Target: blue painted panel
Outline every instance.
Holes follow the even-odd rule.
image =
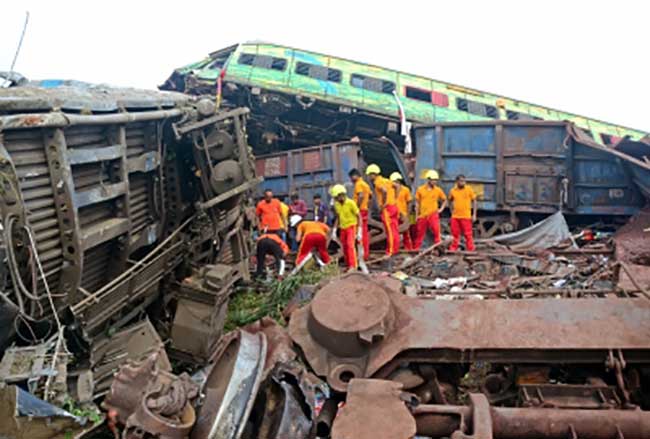
[[[437,163],[438,149],[436,134],[434,129],[430,128],[424,128],[415,130],[416,162],[416,184],[420,184],[423,182],[419,178],[423,170],[438,169]]]
[[[562,146],[566,137],[566,130],[564,127],[550,126],[543,127],[523,126],[504,126],[503,130],[504,140],[504,152],[509,153],[518,152],[535,153],[558,154],[565,155],[567,149]]]
[[[495,153],[495,132],[494,128],[490,126],[486,127],[481,126],[477,127],[472,126],[470,127],[444,127],[444,152],[465,153]]]
[[[482,182],[492,182],[496,183],[496,163],[494,158],[474,157],[470,158],[464,157],[446,157],[444,160],[444,167],[443,178],[448,179],[454,179],[457,175],[462,174],[466,176],[469,181]]]

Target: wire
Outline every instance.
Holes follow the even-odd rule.
[[[29,20],[29,15],[30,17],[29,11],[26,11],[25,21],[16,51],[10,68],[10,78],[13,76],[14,68],[21,49],[22,45],[26,32],[27,27]]]
[[[59,318],[52,294],[49,287],[45,273],[40,260],[31,228],[25,226],[24,228],[27,233],[34,257],[46,291],[49,303],[52,309],[53,316],[58,329],[57,340],[52,360],[51,369],[56,371],[56,365],[61,347],[64,340],[64,329]],[[49,395],[49,389],[52,381],[53,375],[48,375],[45,385],[43,397],[44,401],[48,401]]]

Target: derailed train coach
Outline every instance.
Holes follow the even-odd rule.
[[[207,355],[210,346],[220,335],[229,289],[236,280],[247,277],[247,222],[244,213],[248,191],[257,183],[246,137],[247,109],[217,112],[211,100],[197,100],[182,94],[106,87],[79,83],[52,82],[0,89],[0,210],[2,214],[2,249],[7,261],[3,266],[0,309],[3,323],[2,345],[14,338],[26,344],[38,342],[56,331],[55,323],[65,328],[69,349],[88,352],[110,335],[143,317],[145,309],[150,316],[170,319],[173,350],[195,357]],[[209,323],[203,325],[188,317],[188,309]]]

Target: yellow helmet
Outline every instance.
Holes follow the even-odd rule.
[[[341,184],[336,184],[331,188],[330,192],[333,197],[337,197],[339,195],[343,194],[347,194],[346,188]]]
[[[438,180],[439,178],[438,172],[434,170],[430,170],[426,172],[425,177],[427,179],[429,179]]]
[[[398,181],[399,180],[403,180],[403,179],[402,175],[398,172],[394,172],[390,175],[389,179],[394,182]]]
[[[379,166],[375,164],[371,164],[367,166],[366,171],[365,170],[366,175],[375,174],[380,174],[381,172],[381,170]]]

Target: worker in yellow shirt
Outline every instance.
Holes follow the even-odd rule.
[[[370,251],[369,248],[369,233],[368,228],[369,208],[369,204],[372,197],[372,193],[369,185],[363,179],[358,169],[353,169],[349,171],[349,176],[354,185],[353,192],[353,200],[358,206],[362,220],[360,224],[361,237],[361,241],[363,248],[363,256],[365,260],[368,260]]]
[[[415,249],[420,249],[428,228],[432,232],[434,239],[434,243],[438,243],[441,241],[440,232],[440,224],[439,215],[445,208],[447,204],[447,198],[443,190],[437,185],[439,178],[437,171],[433,170],[429,170],[425,175],[427,182],[419,187],[416,192],[416,211],[417,217],[416,228]]]
[[[346,190],[343,185],[337,184],[332,189],[332,194],[335,198],[334,208],[336,217],[333,228],[333,234],[335,234],[337,227],[340,231],[340,240],[343,252],[344,260],[349,270],[356,270],[358,266],[358,258],[356,250],[356,242],[361,240],[361,230],[359,227],[362,221],[360,214],[360,210],[357,205],[352,199],[348,198]]]
[[[453,239],[451,246],[449,248],[450,251],[456,251],[459,246],[461,232],[465,238],[466,248],[469,252],[475,250],[472,233],[472,224],[477,220],[477,198],[472,188],[466,184],[466,180],[464,175],[457,175],[455,185],[449,193],[449,200],[452,204],[452,213],[450,226]]]
[[[380,175],[381,171],[378,165],[374,164],[370,164],[366,169],[366,174],[375,187],[375,194],[377,198],[377,203],[380,209],[382,222],[383,223],[386,236],[386,254],[391,257],[399,252],[400,243],[398,221],[399,223],[399,214],[394,186],[390,180]]]
[[[393,184],[394,189],[397,195],[397,204],[399,215],[399,225],[410,222],[408,216],[413,198],[409,187],[405,185],[402,175],[398,172],[393,172],[389,178]],[[407,229],[402,235],[402,239],[404,243],[404,248],[407,250],[411,250],[414,248],[412,240],[410,235],[410,231]]]

